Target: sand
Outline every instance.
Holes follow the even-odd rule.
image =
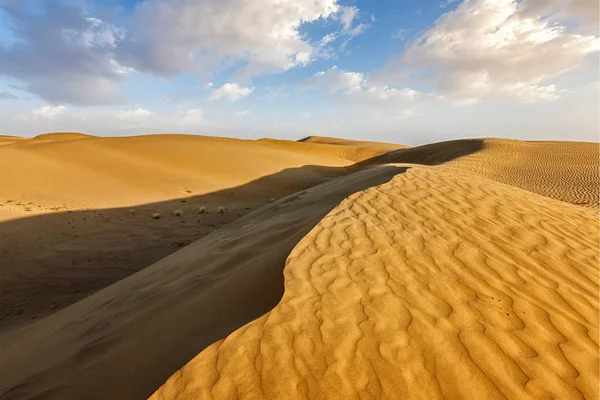
[[[597,198],[597,144],[522,143],[493,140],[481,142],[481,151],[449,165],[433,167],[413,166],[386,183],[351,196],[332,211],[294,248],[286,262],[284,296],[273,310],[206,349],[165,383],[151,399],[237,399],[468,398],[598,398],[598,212],[522,190],[521,186],[555,198],[573,199],[578,203]],[[579,174],[567,180],[565,170]],[[401,150],[394,158],[403,159]],[[514,186],[495,182],[512,182]]]
[[[38,322],[0,336],[0,397],[10,399],[50,398],[135,399],[150,396],[155,399],[304,398],[318,399],[441,398],[598,398],[598,143],[535,143],[500,140],[466,140],[395,150],[371,160],[340,151],[339,147],[361,145],[321,142],[296,152],[321,157],[327,146],[337,146],[331,157],[343,162],[362,161],[360,170],[343,168],[343,173],[326,176],[320,184],[282,198],[237,219],[154,264]],[[280,152],[291,144],[259,145]]]
[[[347,173],[345,167],[353,163],[356,149],[347,147],[271,140],[253,141],[183,135],[159,135],[118,138],[102,138],[76,133],[42,134],[32,139],[0,137],[7,144],[0,147],[0,246],[2,293],[0,300],[0,326],[6,330],[29,323],[59,310],[142,269],[190,243],[275,199]],[[382,155],[390,146],[377,150],[363,145],[361,154]],[[156,212],[162,216],[157,221],[151,217]],[[226,213],[218,213],[219,207],[226,207]],[[209,212],[199,213],[202,206]]]

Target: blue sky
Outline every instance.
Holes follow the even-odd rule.
[[[327,135],[415,144],[465,137],[509,137],[528,140],[543,139],[597,141],[599,125],[598,0],[439,0],[433,1],[249,0],[0,0],[0,134],[31,136],[50,131],[79,131],[100,135],[124,135],[165,132],[202,134],[250,138],[268,137],[295,139],[310,135]]]

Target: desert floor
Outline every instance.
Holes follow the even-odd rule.
[[[1,270],[0,397],[8,399],[173,399],[248,399],[549,398],[598,399],[598,256],[599,144],[559,142],[525,142],[501,139],[466,139],[416,147],[315,137],[296,142],[269,140],[250,141],[182,135],[101,138],[78,134],[50,134],[31,139],[0,137],[0,266]]]

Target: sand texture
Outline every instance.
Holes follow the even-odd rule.
[[[251,142],[204,138],[222,149],[244,145],[275,158],[278,169],[291,157],[299,162],[285,178],[290,191],[270,203],[259,195],[264,187],[281,188],[281,180],[269,181],[254,192],[239,177],[239,198],[258,196],[256,207],[203,235],[200,239],[145,268],[41,320],[0,335],[0,399],[250,399],[362,399],[511,398],[598,399],[598,257],[598,143],[523,142],[493,139],[461,140],[409,148],[401,146],[316,137],[297,143],[266,140]],[[2,148],[48,146],[87,146],[104,141],[94,138],[79,138],[35,145],[19,141]],[[156,191],[154,201],[169,202],[179,198]],[[314,161],[307,170],[301,166],[307,156]],[[140,143],[131,145],[128,155],[139,151]],[[228,183],[222,183],[220,196],[229,191]],[[90,199],[82,195],[80,208]],[[111,203],[131,201],[115,197]]]
[[[557,144],[524,144],[493,142],[484,144],[478,154],[448,166],[414,166],[388,183],[354,194],[329,213],[293,250],[285,263],[285,295],[272,311],[209,347],[165,383],[151,399],[293,399],[504,398],[521,399],[558,398],[563,399],[598,398],[598,213],[495,181],[506,181],[561,199],[589,199],[598,194],[586,193],[598,177],[573,176],[572,192],[568,181],[560,186],[542,180],[560,180],[563,173],[557,169],[570,168],[563,153],[551,158]],[[508,162],[494,159],[503,146],[509,151],[523,151],[530,163],[552,160],[553,164],[507,167]],[[589,144],[563,144],[582,165],[596,147]],[[494,176],[494,180],[461,171],[460,166]],[[598,168],[593,158],[590,167],[581,174]]]

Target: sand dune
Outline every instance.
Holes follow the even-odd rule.
[[[436,165],[456,160],[447,166],[471,173],[563,201],[597,208],[600,198],[600,175],[598,170],[600,163],[600,149],[597,143],[573,142],[531,142],[503,139],[472,139],[437,143],[389,152],[368,161],[375,164],[388,163],[412,163],[430,165]]]
[[[57,311],[145,267],[190,243],[275,199],[348,173],[345,167],[354,163],[350,158],[357,151],[346,146],[323,145],[282,141],[251,141],[183,135],[159,135],[117,138],[102,138],[76,133],[43,134],[31,139],[11,138],[12,142],[0,149],[0,253],[3,291],[0,300],[0,325],[5,329],[23,325]],[[369,156],[382,154],[384,150],[365,149]],[[151,218],[156,212],[161,215],[160,221]],[[206,208],[209,213],[199,214],[200,207]],[[218,214],[219,207],[226,207],[227,212]],[[174,211],[181,211],[183,215],[173,216]]]
[[[404,149],[393,147],[348,169],[356,153],[340,151],[339,147],[374,146],[368,143],[330,143],[325,137],[294,144],[265,141],[251,142],[265,153],[273,154],[308,144],[292,154],[335,160],[334,173],[317,174],[324,183],[278,200],[240,218],[137,273],[34,324],[1,336],[0,397],[10,399],[140,399],[153,394],[152,399],[249,399],[546,398],[598,398],[598,209],[592,206],[598,197],[598,145],[589,143],[535,143],[500,140],[463,140]],[[70,146],[97,139],[68,141]],[[295,174],[289,181],[297,182],[302,175]],[[224,148],[238,144],[219,142]]]
[[[350,165],[352,161],[338,157],[334,149],[320,154],[296,150],[303,147],[303,143],[294,143],[286,149],[263,145],[260,141],[253,141],[185,135],[158,135],[116,138],[101,138],[78,134],[45,134],[32,139],[20,140],[0,148],[0,219],[36,213],[38,209],[50,211],[56,207],[66,207],[70,210],[134,205],[204,194],[241,185],[288,168],[296,168],[310,165],[338,167]],[[7,201],[33,203],[30,212],[6,203]],[[289,184],[297,191],[302,179],[290,179]],[[272,196],[278,195],[276,187],[264,188]],[[312,179],[307,170],[306,184],[323,181]],[[278,191],[285,193],[290,193],[289,189]]]
[[[553,180],[560,179],[566,153],[554,155],[557,143],[524,144],[524,162],[503,175],[508,163],[498,159],[498,147],[518,147],[518,143],[483,142],[480,151],[448,165],[434,167],[414,166],[388,183],[354,194],[333,210],[295,247],[286,261],[284,296],[275,309],[208,348],[172,377],[154,394],[153,399],[294,398],[302,399],[401,398],[598,398],[598,212],[558,201],[461,170],[461,165],[499,180],[511,181],[553,197],[574,198],[567,191],[592,199],[597,177],[574,177],[557,188]],[[568,155],[588,164],[581,174],[597,170],[598,162],[581,148],[597,150],[593,144],[565,144]]]
[[[25,140],[24,138],[13,136],[4,135],[0,135],[0,145],[5,145],[13,143],[16,141],[21,140]]]
[[[50,399],[133,399],[147,397],[174,372],[204,348],[246,323],[270,310],[281,297],[283,290],[281,274],[286,258],[294,246],[333,208],[346,197],[353,193],[388,180],[401,169],[394,167],[380,167],[339,178],[284,198],[266,206],[206,236],[187,247],[127,278],[42,320],[17,331],[0,336],[0,347],[3,355],[0,359],[0,398],[5,399],[45,398]]]

